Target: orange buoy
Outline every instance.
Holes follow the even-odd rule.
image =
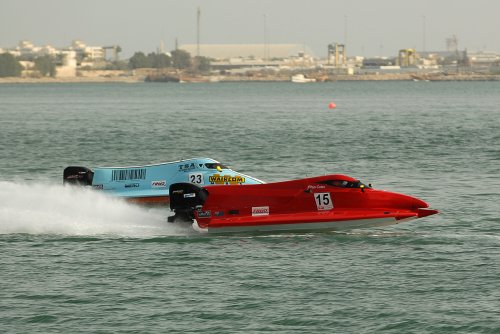
[[[330,102],[328,106],[330,108],[328,109],[332,109],[336,108],[336,104],[332,102]]]

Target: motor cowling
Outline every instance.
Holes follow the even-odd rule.
[[[194,211],[202,206],[208,197],[208,191],[205,189],[190,183],[174,183],[169,187],[170,209],[175,212],[175,216],[168,217],[169,222],[183,221],[190,222],[194,219]]]
[[[88,168],[84,167],[76,166],[70,166],[65,168],[63,174],[63,184],[71,184],[85,186],[91,186],[94,174],[93,171]]]

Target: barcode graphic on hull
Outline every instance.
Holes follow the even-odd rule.
[[[113,170],[112,173],[112,181],[134,180],[140,180],[140,179],[144,180],[146,177],[146,169],[129,169],[125,170]]]

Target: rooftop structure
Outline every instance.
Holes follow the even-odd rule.
[[[482,51],[478,51],[480,52],[471,53],[473,52],[467,54],[472,64],[488,64],[493,63],[497,61],[500,61],[500,56],[498,55],[494,52]]]
[[[346,49],[344,44],[334,43],[328,45],[328,52],[327,59],[328,65],[332,64],[333,66],[338,67],[342,66],[346,67],[347,63]]]
[[[91,61],[100,61],[105,60],[105,51],[103,47],[93,46],[88,46],[80,40],[74,40],[70,48],[69,49],[76,52],[76,56],[80,59],[85,59]]]
[[[3,48],[1,52],[7,52],[13,54],[14,56],[21,57],[25,59],[33,59],[40,56],[51,55],[53,56],[58,55],[64,55],[69,51],[75,51],[76,58],[82,60],[82,59],[93,62],[96,61],[104,61],[106,57],[106,48],[115,48],[115,59],[116,57],[116,50],[120,47],[116,46],[109,47],[97,46],[88,46],[81,41],[77,40],[73,41],[71,46],[64,48],[56,48],[50,45],[41,46],[37,46],[29,40],[24,40],[19,42],[17,47],[11,48]]]
[[[313,56],[313,52],[309,47],[299,44],[216,44],[199,44],[200,56],[208,57],[215,59],[224,60],[235,58],[258,58],[262,59],[273,58],[287,58],[301,54]],[[198,44],[186,44],[181,46],[178,48],[188,52],[192,55],[197,55]]]

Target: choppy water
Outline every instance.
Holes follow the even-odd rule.
[[[108,84],[0,85],[0,332],[5,333],[394,333],[500,333],[500,83],[364,82],[320,84]],[[126,165],[160,162],[199,156],[211,157],[229,164],[232,168],[268,181],[342,172],[380,188],[406,193],[424,199],[442,214],[393,227],[337,233],[219,236],[203,236],[166,224],[163,211],[135,207],[87,190],[65,188],[61,184],[63,167],[74,163],[85,166]],[[327,109],[330,101],[337,103],[337,109]]]

